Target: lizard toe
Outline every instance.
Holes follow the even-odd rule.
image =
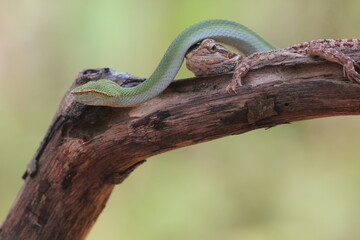
[[[354,82],[360,83],[360,74],[355,71],[350,71],[352,72],[347,72],[346,75],[348,79]]]
[[[226,87],[226,91],[230,94],[237,94],[236,89],[237,84],[235,81],[235,85],[233,81]]]
[[[360,83],[360,74],[355,70],[355,66],[357,66],[357,63],[353,60],[352,59],[348,61],[343,65],[343,70],[344,76],[348,78],[350,80],[354,82]]]

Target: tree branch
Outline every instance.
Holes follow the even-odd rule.
[[[232,75],[225,75],[176,81],[159,96],[137,107],[129,108],[92,107],[73,102],[72,97],[66,94],[55,116],[52,124],[42,144],[34,158],[38,160],[38,170],[25,175],[25,181],[0,231],[0,239],[84,239],[104,207],[115,184],[120,183],[138,166],[147,158],[174,149],[230,135],[242,133],[260,128],[267,128],[286,123],[308,119],[341,115],[358,115],[360,111],[360,85],[350,82],[342,76],[341,66],[317,59],[297,56],[293,56],[267,66],[263,66],[250,72],[243,82],[244,86],[237,88],[238,94],[228,94],[225,89]],[[360,59],[360,52],[350,54],[356,59]]]

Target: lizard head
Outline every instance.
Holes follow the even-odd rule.
[[[118,84],[114,82],[109,80],[102,79],[97,81],[91,81],[76,88],[71,91],[71,93],[74,97],[76,101],[89,105],[109,105],[116,100],[119,95],[119,90],[120,88]]]
[[[191,71],[197,76],[213,75],[231,72],[235,67],[240,57],[239,55],[227,49],[215,41],[211,39],[205,39],[199,44],[192,47],[187,53],[185,57],[186,63],[187,68]]]

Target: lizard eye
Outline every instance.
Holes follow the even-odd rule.
[[[217,48],[215,44],[209,47],[209,51],[212,51],[213,52],[217,50]]]

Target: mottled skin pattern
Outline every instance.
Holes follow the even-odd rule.
[[[247,74],[250,69],[259,65],[266,65],[266,63],[290,54],[293,53],[311,56],[319,56],[329,61],[338,63],[343,66],[344,76],[350,80],[355,82],[360,83],[360,74],[355,70],[355,66],[359,67],[358,63],[344,53],[347,50],[360,48],[360,39],[320,39],[294,45],[288,48],[268,51],[265,56],[264,53],[258,52],[242,58],[238,57],[237,62],[231,82],[227,88],[229,92],[235,92],[236,87],[242,85],[241,80]],[[216,49],[209,49],[209,42],[213,40],[203,40],[197,48],[189,52],[187,55],[191,55],[191,61],[187,61],[187,67],[198,76],[199,72],[203,73],[203,69],[207,69],[208,74],[199,74],[204,75],[224,73],[229,61],[233,61],[236,57],[226,58],[232,54],[228,53],[224,54],[224,50],[217,52]],[[207,60],[214,58],[218,55],[221,55],[218,61],[213,60],[208,65]],[[220,68],[222,72],[215,72]],[[217,43],[211,42],[212,46]]]

